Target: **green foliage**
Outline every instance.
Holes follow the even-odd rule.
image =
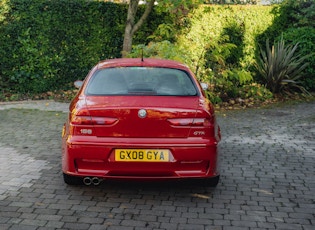
[[[298,43],[299,44],[297,50],[298,53],[302,56],[306,56],[305,62],[308,62],[309,64],[303,71],[302,76],[303,74],[303,78],[301,78],[301,85],[305,88],[310,91],[315,91],[315,28],[311,27],[301,27],[299,28],[290,28],[286,30],[283,34],[284,39],[290,43],[294,44]]]
[[[12,90],[25,93],[30,92],[36,93],[61,88],[68,88],[71,82],[78,78],[82,79],[88,71],[98,60],[109,57],[118,56],[121,49],[118,37],[122,35],[115,25],[119,23],[120,13],[125,9],[120,9],[117,5],[93,2],[89,2],[82,0],[69,1],[63,0],[54,1],[36,0],[31,1],[25,0],[12,0],[7,4],[11,10],[7,13],[6,23],[0,27],[0,33],[5,35],[0,38],[0,43],[3,44],[0,48],[1,66],[0,75],[2,79],[1,85]],[[117,18],[117,20],[108,20],[113,17]]]
[[[6,16],[9,10],[8,1],[9,0],[0,0],[0,23],[4,21],[6,18]]]
[[[167,40],[174,41],[175,33],[178,28],[175,24],[176,17],[168,12],[168,11],[160,7],[154,7],[152,11],[149,15],[143,26],[136,33],[133,39],[133,45],[147,44],[151,42],[152,40],[157,41]],[[140,17],[145,9],[145,6],[140,6],[137,12],[137,19]],[[122,22],[122,31],[124,30],[125,24],[125,17]]]
[[[212,102],[217,103],[245,95],[240,93],[246,89],[243,87],[249,85],[253,79],[252,74],[249,70],[254,62],[256,44],[255,37],[266,29],[271,25],[273,17],[270,13],[272,7],[216,6],[201,6],[188,15],[186,20],[187,26],[177,36],[174,44],[162,39],[174,37],[171,32],[174,27],[168,24],[162,24],[154,34],[150,38],[156,41],[148,44],[147,46],[143,45],[133,47],[132,57],[140,57],[142,50],[145,57],[154,57],[167,58],[181,61],[187,64],[195,73],[200,81],[209,83],[211,89],[206,91],[207,95]],[[262,94],[262,98],[266,95],[256,89],[256,91]],[[264,90],[269,91],[262,87]]]
[[[207,83],[211,86],[207,94],[213,102],[227,101],[231,98],[248,97],[257,99],[270,97],[272,93],[262,86],[253,84],[254,71],[255,59],[259,52],[258,44],[263,45],[268,38],[273,38],[277,41],[280,37],[280,32],[283,32],[283,38],[290,44],[299,44],[294,53],[306,58],[303,61],[311,63],[303,69],[298,79],[290,80],[285,85],[281,84],[282,89],[287,88],[295,82],[303,81],[301,85],[309,90],[315,90],[315,55],[311,55],[315,51],[314,11],[314,0],[285,0],[280,6],[264,6],[202,5],[196,7],[200,0],[179,1],[166,0],[156,6],[146,22],[136,34],[133,40],[134,47],[130,57],[140,57],[143,51],[145,57],[152,57],[172,59],[184,62],[195,72],[199,80]],[[101,1],[70,0],[0,0],[0,98],[8,91],[12,96],[17,92],[27,94],[66,89],[70,89],[74,80],[83,79],[90,68],[99,60],[121,56],[124,29],[127,9],[127,5]],[[137,17],[139,18],[144,10],[144,5],[138,8]]]
[[[264,86],[260,84],[247,82],[241,85],[233,84],[233,79],[220,78],[216,78],[210,85],[210,89],[206,91],[207,97],[214,103],[228,102],[232,99],[235,99],[241,104],[248,100],[252,102],[256,101],[265,101],[273,98],[273,94]],[[244,74],[250,74],[249,72]]]
[[[230,43],[234,45],[230,51],[228,56],[226,58],[226,62],[233,65],[234,64],[238,64],[244,57],[244,50],[245,42],[244,44],[245,26],[244,21],[236,16],[232,18],[229,18],[230,22],[228,22],[227,26],[223,28],[222,34],[221,37],[227,36]]]
[[[271,37],[275,38],[280,37],[283,32],[288,29],[293,28],[298,28],[302,27],[315,28],[315,0],[285,0],[280,3],[282,4],[277,5],[273,8],[271,12],[274,16],[274,21],[272,25],[263,33],[257,39],[260,44],[263,44],[268,37],[271,38]]]
[[[205,48],[205,55],[201,56],[199,61],[204,62],[204,64],[201,68],[202,70],[204,66],[204,68],[209,69],[218,75],[224,75],[225,72],[229,70],[229,64],[227,60],[231,55],[232,51],[238,47],[234,44],[229,42],[229,35],[225,35],[220,37],[218,42],[214,42],[210,41],[209,42]],[[197,70],[196,72],[197,76],[199,73]],[[199,64],[198,69],[200,66]]]
[[[276,11],[277,16],[275,20],[275,24],[276,23],[283,28],[285,28],[296,27],[294,28],[307,26],[314,27],[315,25],[315,1],[313,0],[284,0],[276,9],[275,13]]]
[[[228,101],[229,98],[234,98],[240,96],[239,91],[243,89],[243,85],[249,84],[254,79],[250,70],[255,61],[255,50],[257,46],[256,39],[257,35],[266,30],[272,24],[273,16],[271,13],[272,7],[252,6],[211,6],[203,5],[189,14],[189,27],[178,37],[177,44],[182,50],[186,50],[187,58],[185,62],[193,69],[200,81],[209,82],[212,87],[207,94],[213,102]]]
[[[252,81],[253,80],[252,75],[249,71],[247,71],[244,69],[239,69],[235,68],[227,72],[230,74],[228,74],[230,81],[234,82],[236,86],[237,85],[240,84],[240,85],[244,85]]]
[[[189,15],[190,23],[191,27],[178,38],[178,45],[185,48],[190,56],[194,69],[198,68],[202,68],[207,65],[207,61],[204,56],[208,49],[213,50],[212,53],[221,53],[229,52],[229,56],[225,56],[225,62],[244,69],[248,69],[254,62],[256,44],[255,37],[264,31],[271,25],[273,17],[270,13],[272,7],[252,6],[206,6],[201,6]],[[234,44],[233,48],[227,44]],[[213,48],[222,50],[214,51]],[[227,45],[223,49],[224,44]]]
[[[63,62],[63,58],[53,53],[48,52],[47,46],[49,42],[48,42],[47,38],[39,36],[39,40],[37,41],[31,38],[31,28],[27,28],[17,39],[18,43],[16,45],[17,47],[16,52],[13,53],[13,58],[18,61],[23,63],[23,65],[16,66],[13,73],[9,79],[12,83],[16,83],[16,90],[21,93],[32,92],[36,92],[34,93],[49,91],[51,86],[55,80],[54,77],[57,74],[58,70],[55,66]]]
[[[138,58],[143,56],[144,57],[160,58],[167,59],[176,60],[181,62],[185,62],[186,58],[184,51],[181,50],[176,46],[170,42],[166,40],[165,41],[157,42],[152,42],[150,43],[146,46],[142,44],[133,46],[133,49],[129,56],[130,57]]]
[[[217,4],[256,4],[260,2],[260,0],[204,0],[204,3]]]
[[[253,83],[251,84],[242,86],[242,88],[240,88],[239,93],[240,98],[245,99],[252,99],[255,101],[265,101],[273,98],[273,96],[272,92],[263,86],[263,85],[255,83]]]
[[[303,56],[308,56],[305,61],[310,63],[303,71],[304,78],[299,79],[302,81],[301,85],[307,89],[311,91],[315,91],[315,57],[314,53],[315,47],[315,0],[285,0],[272,11],[275,17],[274,23],[262,34],[256,40],[262,45],[267,38],[275,38],[275,40],[279,40],[283,33],[284,39],[290,43],[294,44],[298,43],[299,44],[296,52]]]
[[[266,50],[261,49],[261,57],[257,59],[256,66],[257,69],[266,84],[266,87],[273,93],[279,93],[285,91],[289,91],[293,88],[297,88],[305,92],[304,88],[299,85],[299,80],[302,76],[302,70],[306,68],[309,63],[305,63],[304,61],[307,57],[295,53],[299,44],[291,45],[285,45],[285,40],[281,37],[280,41],[274,43],[274,44],[270,49],[269,40],[266,41]]]
[[[174,41],[175,36],[175,32],[176,30],[174,25],[172,24],[163,23],[159,25],[152,35],[148,36],[148,38],[153,40],[154,41],[159,42],[167,40],[168,41]]]
[[[122,48],[124,27],[126,18],[127,6],[123,4],[116,4],[108,2],[79,0],[56,0],[52,1],[46,0],[0,0],[0,35],[0,60],[0,88],[9,91],[24,93],[37,93],[62,89],[68,89],[72,86],[72,82],[77,79],[83,79],[91,67],[100,60],[110,58],[120,57]],[[151,35],[167,14],[160,11],[153,11],[148,21],[134,40],[136,45],[147,42],[147,37]],[[142,6],[139,10],[139,16],[144,9]]]

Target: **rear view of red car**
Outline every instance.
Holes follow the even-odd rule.
[[[69,109],[69,116],[63,128],[62,139],[62,167],[65,184],[98,184],[102,181],[111,179],[118,180],[140,180],[145,181],[183,179],[202,179],[210,186],[217,186],[219,179],[219,175],[217,163],[218,153],[217,146],[220,139],[220,130],[217,124],[213,107],[206,98],[200,85],[188,67],[175,61],[154,59],[113,59],[100,62],[91,70],[82,84],[78,93],[71,103]]]

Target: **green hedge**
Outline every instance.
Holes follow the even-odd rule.
[[[122,4],[117,4],[106,2],[79,0],[56,0],[52,1],[46,0],[0,0],[0,5],[6,6],[6,10],[0,10],[0,61],[1,65],[0,74],[0,88],[21,93],[36,93],[45,92],[57,89],[66,89],[72,86],[72,82],[77,79],[83,79],[91,67],[100,60],[109,58],[120,57],[122,48],[124,27],[126,18],[127,6]],[[154,31],[165,15],[154,11],[147,22],[142,28],[141,33],[137,34],[135,42],[144,43],[149,35]],[[144,11],[140,8],[139,14]]]
[[[272,24],[273,16],[270,12],[273,8],[266,6],[231,6],[203,5],[190,14],[190,27],[187,31],[187,33],[182,34],[178,40],[179,46],[183,47],[190,55],[193,62],[191,65],[196,67],[201,64],[206,65],[209,60],[205,59],[201,59],[207,50],[215,48],[219,45],[226,44],[233,44],[237,46],[229,48],[230,52],[225,61],[247,68],[251,66],[254,61],[257,45],[255,39],[258,35],[262,33]]]
[[[68,89],[72,87],[72,82],[77,79],[83,79],[91,67],[100,60],[109,58],[120,57],[122,48],[123,38],[127,9],[127,5],[98,1],[74,0],[0,0],[0,87],[2,91],[9,91],[19,93],[38,93],[62,89]],[[145,24],[134,37],[134,45],[149,44],[145,49],[160,56],[164,54],[168,57],[180,60],[187,64],[197,73],[199,78],[208,81],[215,86],[214,94],[222,92],[230,97],[239,96],[241,86],[250,82],[255,76],[252,68],[259,42],[264,42],[266,37],[273,38],[277,37],[280,31],[284,31],[284,38],[291,42],[300,42],[300,51],[306,54],[314,51],[314,27],[299,24],[299,28],[285,24],[292,12],[291,8],[285,8],[285,13],[277,8],[271,13],[273,6],[224,6],[202,5],[188,14],[179,24],[175,14],[170,14],[160,7],[155,7]],[[311,64],[307,71],[308,76],[303,84],[310,90],[315,90],[314,69],[314,56],[309,59]],[[143,5],[138,11],[138,18],[144,10]],[[312,16],[314,11],[308,7],[308,13]],[[299,17],[296,21],[303,22]],[[274,24],[274,17],[278,23]],[[172,42],[161,41],[167,39]],[[312,4],[315,0],[309,0]],[[141,50],[142,45],[136,52]]]

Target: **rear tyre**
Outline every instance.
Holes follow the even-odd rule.
[[[209,178],[205,179],[205,186],[212,187],[216,187],[218,185],[220,177],[220,175],[217,176],[212,178]]]
[[[83,183],[83,179],[81,177],[71,176],[64,173],[63,174],[64,182],[69,185],[82,185]]]

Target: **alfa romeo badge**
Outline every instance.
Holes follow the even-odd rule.
[[[138,112],[138,116],[141,118],[145,118],[147,115],[147,113],[145,109],[140,109]]]

